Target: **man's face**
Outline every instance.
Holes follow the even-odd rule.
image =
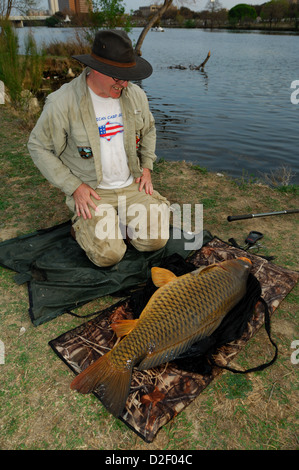
[[[116,99],[120,97],[123,89],[128,86],[128,80],[118,80],[100,73],[100,72],[93,70],[91,75],[92,85],[97,89],[93,90],[100,96],[106,98],[110,97]]]

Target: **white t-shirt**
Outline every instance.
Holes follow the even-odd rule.
[[[127,157],[124,146],[123,137],[123,131],[124,131],[122,114],[119,99],[109,98],[104,98],[97,95],[89,88],[94,108],[99,131],[101,150],[102,180],[98,187],[105,189],[121,188],[129,185],[134,181],[129,169]]]

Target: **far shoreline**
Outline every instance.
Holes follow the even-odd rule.
[[[226,31],[238,33],[241,32],[250,32],[255,33],[255,32],[271,34],[282,34],[280,33],[299,35],[299,29],[292,27],[288,26],[286,27],[282,26],[272,27],[260,26],[256,24],[249,26],[248,25],[235,27],[227,25],[217,25],[217,27],[205,26],[201,25],[197,25],[193,27],[188,27],[184,25],[174,24],[168,25],[161,23],[162,29],[197,29],[206,31],[210,32],[211,31],[215,32],[220,31]],[[47,27],[45,21],[25,20],[23,23],[23,27]],[[48,27],[49,29],[62,28],[60,27],[69,28],[79,28],[85,26],[75,25],[63,25],[59,24],[55,27]],[[132,26],[132,29],[143,28],[146,24],[136,24]],[[17,30],[20,28],[16,26]]]

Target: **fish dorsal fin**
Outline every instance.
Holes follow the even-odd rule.
[[[132,330],[136,327],[139,320],[137,319],[135,320],[119,320],[114,322],[110,325],[113,331],[116,333],[117,337],[122,337],[129,334]]]
[[[156,287],[161,287],[178,278],[177,277],[177,276],[169,270],[167,269],[157,267],[153,267],[151,270],[152,280]]]

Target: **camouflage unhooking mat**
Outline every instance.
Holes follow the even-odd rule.
[[[271,315],[294,286],[298,280],[299,274],[275,265],[263,258],[246,252],[246,256],[250,258],[253,264],[251,279],[258,284],[259,290],[252,291],[245,302],[239,308],[239,313],[246,308],[245,304],[257,294],[257,302],[251,311],[242,333],[238,339],[224,344],[214,352],[212,365],[207,369],[199,370],[185,366],[184,359],[165,364],[149,370],[141,371],[134,369],[130,393],[124,410],[120,418],[124,423],[144,440],[149,443],[153,441],[159,429],[173,418],[194,400],[222,370],[220,366],[229,368],[229,363],[255,334],[266,321],[266,311]],[[116,338],[109,326],[111,322],[117,319],[126,319],[136,317],[135,306],[131,296],[99,313],[95,318],[49,342],[49,344],[58,356],[66,363],[69,368],[77,374],[100,356],[107,352],[115,344]],[[244,255],[244,250],[231,246],[215,237],[199,250],[190,255],[187,260],[192,269]],[[194,364],[198,359],[200,355],[195,357]],[[270,342],[275,346],[269,335]],[[264,366],[270,365],[274,360]],[[93,394],[100,399],[99,395]]]

